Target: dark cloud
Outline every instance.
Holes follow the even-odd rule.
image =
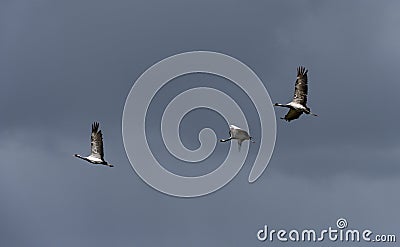
[[[400,203],[396,195],[400,176],[397,132],[399,117],[396,111],[397,93],[400,89],[397,79],[400,59],[398,1],[354,1],[272,1],[261,3],[238,1],[202,1],[197,3],[181,1],[156,2],[140,1],[79,1],[3,1],[0,5],[0,113],[0,198],[0,246],[222,246],[281,246],[280,242],[258,243],[255,233],[265,224],[278,228],[333,227],[338,217],[346,217],[353,228],[368,228],[381,233],[394,233],[400,219],[397,213]],[[276,147],[270,163],[260,180],[250,185],[247,181],[257,144],[250,150],[251,156],[237,177],[220,191],[204,197],[189,199],[176,198],[164,195],[149,187],[134,173],[124,151],[121,130],[121,119],[125,100],[135,80],[152,64],[171,55],[191,50],[210,50],[224,53],[239,59],[252,68],[263,81],[273,101],[284,103],[292,98],[297,66],[304,65],[309,69],[310,87],[309,105],[320,117],[303,116],[290,124],[277,119],[278,127]],[[202,126],[214,123],[217,135],[227,135],[220,115],[200,109],[185,116],[181,129],[183,142],[190,148],[198,147],[197,135]],[[90,123],[100,120],[105,140],[106,158],[117,167],[113,169],[91,166],[74,158],[71,154],[89,152]],[[253,108],[239,90],[228,83],[222,87],[248,109],[248,118],[254,134],[260,133],[258,120]],[[197,75],[174,80],[175,85],[159,96],[157,103],[165,104],[172,93],[179,91],[182,80],[193,86],[215,78]],[[226,147],[218,147],[213,157],[203,163],[204,168],[186,169],[182,173],[198,174],[214,169],[223,156]],[[163,147],[155,144],[154,148],[160,159],[173,160]],[[277,118],[287,113],[284,109],[276,109]],[[155,104],[152,119],[160,116]],[[155,130],[150,138],[159,138]],[[326,243],[327,247],[341,243]],[[361,243],[351,246],[365,246]]]

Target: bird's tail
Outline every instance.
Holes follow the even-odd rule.
[[[306,107],[306,109],[305,113],[308,114],[315,116],[319,116],[318,115],[311,112],[310,109],[311,108]]]

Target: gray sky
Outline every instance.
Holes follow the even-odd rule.
[[[256,240],[256,232],[265,224],[276,229],[324,228],[335,225],[337,219],[344,216],[352,229],[370,228],[373,232],[400,235],[398,230],[400,201],[398,195],[400,180],[398,125],[400,118],[395,107],[400,85],[397,80],[400,61],[399,1],[253,1],[196,1],[21,1],[0,2],[0,157],[0,246],[288,246],[289,243],[269,242],[263,243]],[[304,116],[288,124],[278,118],[287,112],[283,109],[276,109],[278,129],[275,151],[267,169],[256,183],[248,184],[247,179],[254,156],[250,156],[237,177],[221,190],[204,197],[185,199],[164,195],[145,184],[134,172],[125,154],[121,131],[122,113],[125,100],[134,82],[149,66],[171,55],[192,50],[210,50],[224,53],[240,60],[252,68],[262,80],[274,102],[286,103],[292,97],[297,65],[305,65],[309,70],[309,106],[319,117]],[[156,128],[161,108],[184,86],[209,85],[215,82],[228,94],[240,96],[241,92],[223,79],[207,75],[190,75],[172,81],[155,103],[152,119]],[[198,110],[187,115],[181,126],[182,141],[190,149],[198,145],[196,137],[202,127],[214,124],[218,137],[226,137],[227,131],[221,117],[207,110]],[[89,147],[90,123],[99,121],[104,134],[106,158],[117,167],[112,169],[91,166],[73,157],[74,153],[87,154]],[[167,168],[178,173],[198,175],[215,169],[227,147],[218,146],[214,156],[197,167],[181,169],[180,163]],[[154,147],[159,159],[172,160],[165,148],[155,142]],[[295,246],[340,246],[340,243],[327,242],[314,244],[301,243]],[[249,111],[249,125],[258,126],[254,109]],[[239,97],[237,102],[251,109],[248,98]],[[348,246],[364,246],[364,243],[341,243]],[[250,131],[255,137],[260,129],[255,128]],[[394,246],[394,244],[378,244],[375,246]]]

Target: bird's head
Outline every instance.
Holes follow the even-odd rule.
[[[274,106],[278,106],[280,104],[278,103],[274,103]]]
[[[74,154],[75,157],[79,157],[79,155],[78,154]]]

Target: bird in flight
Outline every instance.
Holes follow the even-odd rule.
[[[289,122],[300,117],[303,113],[312,115],[317,116],[316,114],[312,113],[310,109],[307,105],[308,85],[307,71],[303,66],[297,67],[297,79],[295,83],[295,90],[293,99],[290,103],[286,104],[282,104],[276,103],[273,105],[283,107],[290,108],[288,112],[282,119],[283,119]]]
[[[104,165],[110,167],[114,167],[106,161],[104,159],[103,140],[101,130],[99,130],[99,123],[95,121],[92,125],[91,142],[91,153],[89,156],[85,157],[80,156],[79,154],[75,154],[74,156],[81,159],[85,160],[93,164],[95,164]]]
[[[220,139],[220,142],[225,142],[230,141],[233,139],[237,140],[238,142],[239,151],[240,151],[242,142],[246,140],[250,140],[252,143],[256,143],[255,142],[252,138],[248,133],[248,132],[234,125],[229,125],[230,131],[229,129],[229,133],[230,137],[227,139]]]

